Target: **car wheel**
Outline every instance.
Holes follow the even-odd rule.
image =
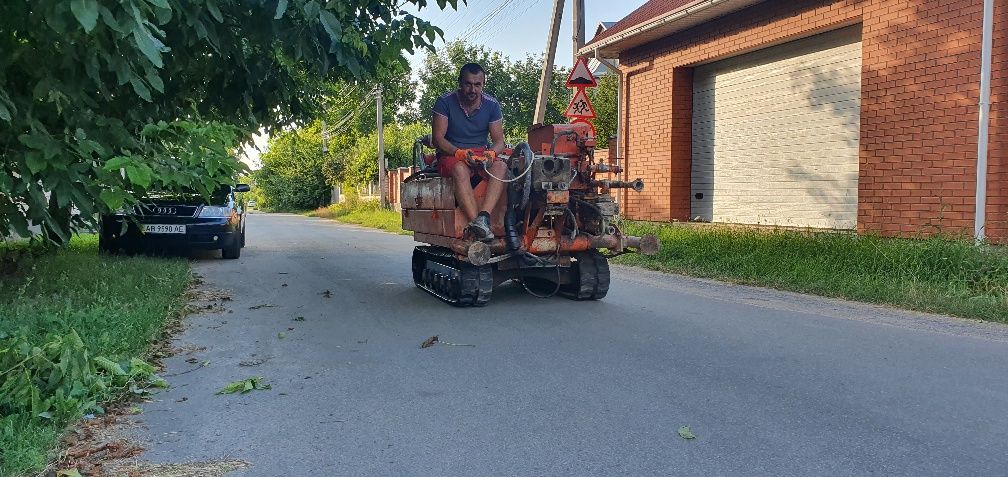
[[[222,249],[222,258],[227,259],[239,259],[241,252],[241,243],[242,245],[241,237],[236,237],[232,245],[227,246]]]
[[[118,254],[118,248],[114,246],[112,241],[103,235],[99,235],[98,250],[100,254]]]

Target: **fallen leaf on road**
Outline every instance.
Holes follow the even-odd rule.
[[[260,376],[249,378],[232,382],[217,392],[216,394],[228,394],[239,393],[244,394],[252,391],[253,390],[267,390],[271,389],[271,385],[262,383],[264,378]]]
[[[286,336],[287,335],[283,332],[279,332],[277,336],[278,336],[279,339],[284,339]]]
[[[239,363],[240,366],[249,367],[262,365],[266,360],[264,359],[254,359],[256,360],[243,361]]]
[[[421,349],[430,347],[434,345],[434,344],[438,342],[438,337],[439,336],[435,335],[423,341],[421,345],[420,346]]]
[[[678,433],[683,439],[690,440],[697,438],[691,431],[689,425],[685,425],[678,429]]]
[[[298,316],[298,317],[293,318],[293,321],[297,321],[302,322],[306,319],[302,316]]]
[[[249,306],[249,310],[255,310],[259,309],[264,308],[276,307],[278,305],[270,304],[259,304],[261,305],[257,305],[250,307]]]
[[[280,286],[285,287],[289,286],[288,285],[287,283],[284,283]]]
[[[332,294],[330,290],[326,290],[320,294],[325,298],[331,298],[332,296]]]

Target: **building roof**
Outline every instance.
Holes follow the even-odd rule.
[[[617,58],[621,51],[640,45],[764,1],[765,0],[650,0],[613,25],[597,32],[595,37],[579,50],[582,55],[593,56],[596,50],[605,58]]]
[[[646,3],[622,19],[617,22],[610,22],[603,31],[596,35],[586,46],[595,43],[624,31],[632,27],[673,11],[686,5],[694,2],[694,0],[651,0]]]

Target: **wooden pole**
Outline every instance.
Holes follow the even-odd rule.
[[[579,50],[585,45],[585,25],[584,4],[584,0],[573,0],[573,27],[572,31],[573,35],[573,56],[572,67],[576,64],[579,57]]]
[[[378,85],[375,90],[376,97],[378,148],[378,159],[379,179],[378,183],[380,192],[381,207],[388,208],[388,191],[387,182],[386,161],[384,153],[383,124],[382,87]]]
[[[533,124],[542,124],[545,119],[545,113],[552,82],[553,71],[556,49],[564,6],[564,0],[554,0],[553,15],[550,28],[543,66],[535,112],[533,120]]]

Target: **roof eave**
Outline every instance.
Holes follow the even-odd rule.
[[[597,42],[592,42],[579,49],[578,54],[587,57],[617,58],[624,51],[707,22],[717,18],[761,2],[765,0],[698,0],[660,16],[638,24]]]

